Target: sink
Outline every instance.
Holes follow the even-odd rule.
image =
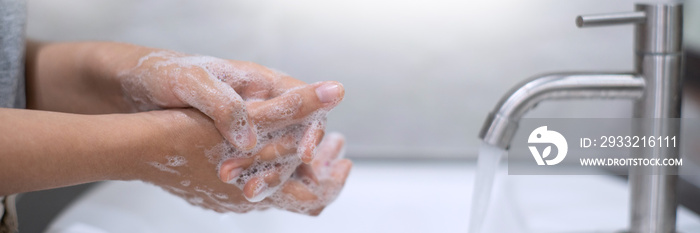
[[[355,165],[343,191],[334,203],[328,207],[317,217],[310,217],[278,210],[261,211],[244,214],[222,214],[192,206],[155,186],[137,181],[129,182],[116,181],[104,182],[85,194],[61,213],[49,227],[48,232],[301,232],[309,233],[318,232],[466,232],[475,168],[475,164],[464,160],[438,161],[385,161],[359,160]],[[612,232],[626,229],[628,220],[628,192],[626,180],[611,176],[507,176],[507,166],[503,165],[498,172],[489,211],[484,226],[484,232]],[[700,217],[682,206],[678,211],[678,230],[685,232],[700,232]]]

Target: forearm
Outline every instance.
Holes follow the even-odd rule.
[[[80,115],[51,112],[0,108],[0,146],[0,195],[45,189],[101,180],[116,179],[127,180],[136,178],[142,160],[153,154],[169,153],[167,143],[170,127],[160,120],[158,112],[131,114],[97,115]]]
[[[131,107],[126,103],[118,74],[119,70],[127,69],[136,65],[138,58],[152,51],[153,49],[127,44],[103,42],[53,43],[46,43],[30,42],[27,46],[26,67],[28,108],[33,109],[86,114],[120,113],[132,111]]]

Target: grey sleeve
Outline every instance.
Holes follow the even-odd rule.
[[[26,104],[25,87],[25,79],[24,74],[25,66],[24,62],[25,42],[26,6],[25,1],[17,0],[0,0],[0,107],[11,108],[25,108]]]
[[[15,204],[15,199],[16,195],[12,195],[8,196],[0,197],[0,233],[14,233],[18,232],[18,224],[16,211]]]

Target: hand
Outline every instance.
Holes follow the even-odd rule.
[[[278,207],[289,211],[317,216],[328,205],[335,199],[342,189],[348,176],[353,163],[347,159],[343,159],[345,140],[341,134],[333,133],[325,137],[319,146],[318,151],[319,156],[314,159],[311,165],[303,164],[298,167],[292,178],[285,183],[281,190],[266,199],[266,203],[283,203],[287,204]]]
[[[31,178],[32,183],[16,182],[17,186],[4,191],[12,193],[104,179],[143,179],[163,186],[187,184],[184,179],[162,177],[166,173],[179,177],[202,177],[205,172],[216,177],[209,169],[194,161],[208,154],[212,165],[219,169],[220,179],[239,185],[241,178],[231,175],[236,168],[243,168],[242,174],[254,182],[245,181],[239,190],[250,195],[243,198],[261,197],[259,184],[262,177],[269,192],[285,184],[291,173],[297,174],[293,166],[281,172],[276,167],[282,157],[290,164],[301,164],[285,154],[295,151],[304,163],[310,163],[314,156],[315,147],[324,135],[325,113],[342,100],[344,91],[340,83],[328,82],[306,85],[301,81],[252,63],[188,55],[117,43],[82,42],[78,43],[29,43],[27,54],[28,106],[33,109],[84,114],[120,113],[156,109],[194,107],[205,113],[207,117],[196,111],[188,110],[156,111],[122,115],[77,115],[37,112],[7,114],[11,117],[29,115],[43,119],[62,120],[85,130],[73,132],[60,125],[45,124],[5,125],[10,128],[39,130],[52,128],[72,137],[57,137],[51,134],[39,141],[55,141],[59,138],[67,140],[65,150],[53,150],[48,147],[31,147],[37,150],[16,150],[17,154],[30,155],[16,157],[30,165],[45,160],[47,155],[61,154],[66,157],[84,158],[76,160],[59,159],[52,164],[66,161],[64,168],[76,164],[90,164],[72,169],[53,169],[49,166],[42,170],[47,174],[60,174],[71,179],[52,180]],[[257,171],[253,169],[264,163],[275,165],[274,169]],[[213,149],[219,144],[229,149],[217,154]],[[168,120],[152,122],[151,114]],[[181,172],[182,166],[193,166],[199,168]],[[11,140],[4,147],[11,145],[25,145]],[[76,141],[89,141],[94,143],[70,144]],[[172,133],[160,134],[164,130],[176,130]],[[23,122],[26,118],[18,117],[15,121]],[[202,179],[203,185],[213,179]],[[225,165],[234,161],[235,166]],[[89,155],[100,154],[99,158]]]
[[[222,132],[222,121],[218,120],[233,115],[230,120],[238,122],[233,126],[241,126],[233,134],[221,133],[231,144],[224,142],[209,150],[220,152],[215,155],[209,155],[211,160],[220,162],[219,176],[222,181],[234,184],[245,191],[245,197],[250,201],[259,201],[278,189],[279,185],[285,181],[300,163],[289,155],[299,154],[302,161],[308,163],[313,159],[316,146],[323,137],[326,113],[341,101],[344,93],[343,86],[336,82],[325,82],[302,86],[302,82],[254,64],[223,60],[209,57],[196,57],[165,51],[158,51],[142,57],[134,68],[123,73],[126,93],[134,99],[133,104],[143,110],[160,107],[173,108],[188,104],[197,108],[214,120],[216,127]],[[247,129],[258,134],[255,139],[257,146],[251,148],[243,147],[249,140],[239,132]],[[161,85],[167,82],[171,85]],[[236,93],[242,93],[242,97]]]
[[[209,159],[219,162],[219,178],[223,181],[237,186],[245,191],[245,197],[250,201],[259,201],[276,191],[281,183],[290,177],[296,167],[304,161],[311,162],[310,152],[315,152],[317,143],[321,141],[324,131],[325,116],[328,110],[336,105],[320,102],[316,96],[317,90],[335,82],[322,82],[298,87],[267,101],[252,102],[248,104],[250,116],[260,135],[258,146],[250,151],[241,150],[224,141],[209,149]],[[309,138],[309,131],[318,133]],[[338,99],[342,99],[342,88],[339,94]]]
[[[187,127],[177,127],[173,135],[177,135],[174,140],[169,140],[169,144],[177,145],[169,156],[152,156],[157,161],[148,161],[140,164],[142,173],[138,178],[153,183],[193,204],[220,212],[245,212],[255,209],[264,209],[270,207],[280,208],[301,213],[316,215],[327,205],[333,201],[342,188],[351,167],[351,161],[342,158],[343,138],[337,134],[332,134],[326,137],[319,146],[318,151],[319,156],[312,161],[311,165],[303,164],[296,169],[292,177],[281,184],[282,188],[263,200],[255,203],[248,201],[245,195],[251,191],[247,184],[243,189],[218,181],[216,175],[211,171],[216,169],[217,165],[212,159],[222,155],[221,151],[211,149],[224,139],[214,130],[211,120],[197,111],[189,110],[172,110],[168,111],[154,112],[166,124],[176,123]],[[252,178],[259,180],[269,176]],[[251,119],[260,119],[255,116]]]
[[[124,59],[133,67],[122,69],[117,73],[122,86],[125,97],[133,108],[140,111],[164,108],[194,107],[213,119],[216,127],[226,140],[241,150],[252,150],[257,142],[260,130],[253,127],[249,119],[246,102],[253,100],[266,100],[277,97],[291,89],[299,87],[305,83],[278,72],[253,63],[220,59],[206,56],[192,56],[174,52],[145,49],[135,54],[148,54],[144,56],[130,56]],[[329,106],[335,106],[340,100],[337,96],[342,96],[342,86],[337,83],[328,83],[316,91],[318,101]],[[316,145],[323,135],[322,119],[316,119],[310,126],[305,127],[305,141],[310,145]],[[313,148],[304,146],[300,148],[305,156],[304,161],[308,163],[313,156]],[[119,67],[130,67],[123,64]]]

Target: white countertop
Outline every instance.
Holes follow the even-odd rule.
[[[342,195],[318,217],[309,217],[277,210],[270,210],[245,214],[221,214],[195,207],[155,186],[139,182],[105,182],[87,193],[63,212],[50,226],[48,232],[306,232],[466,232],[474,173],[474,164],[463,161],[441,162],[374,162],[360,161],[355,164]],[[628,194],[625,180],[609,176],[507,176],[504,165],[498,175],[489,212],[485,224],[484,232],[611,232],[625,229],[628,221]],[[700,219],[697,215],[684,208],[678,208],[678,230],[685,232],[700,232]]]

